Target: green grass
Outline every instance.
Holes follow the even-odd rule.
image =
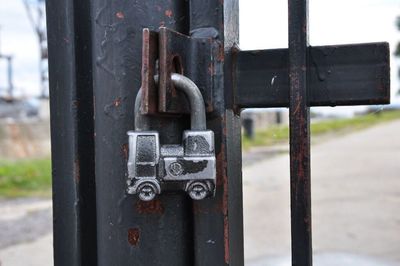
[[[0,161],[0,197],[17,197],[34,196],[47,197],[51,195],[51,163],[50,159],[33,159],[29,160],[5,161]]]
[[[312,136],[318,136],[330,133],[344,133],[362,129],[384,122],[400,119],[400,111],[381,111],[381,112],[345,119],[335,119],[318,122],[311,124],[311,132]],[[259,146],[268,146],[285,142],[287,142],[289,138],[289,130],[288,126],[273,126],[265,130],[261,130],[256,132],[254,139],[250,139],[244,136],[242,139],[242,144],[243,150],[247,150],[252,147]]]

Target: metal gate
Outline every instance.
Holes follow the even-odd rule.
[[[289,0],[289,49],[242,51],[238,48],[238,0],[183,0],[109,1],[47,0],[47,15],[49,50],[53,183],[55,265],[244,265],[243,244],[240,114],[242,108],[289,107],[290,121],[292,259],[293,265],[312,265],[310,170],[310,106],[322,106],[387,104],[390,97],[389,70],[389,49],[386,43],[315,47],[308,46],[307,0]],[[183,96],[175,91],[170,79],[171,72],[179,72],[193,80],[199,87],[205,102],[207,114],[207,127],[215,133],[216,173],[216,196],[195,202],[183,193],[163,193],[154,200],[146,202],[126,193],[128,146],[127,131],[133,129],[135,96],[140,88],[145,88],[144,113],[151,116],[152,129],[162,132],[164,143],[179,143],[182,130],[189,127],[188,104]],[[160,72],[159,84],[155,85],[153,77],[156,71]]]

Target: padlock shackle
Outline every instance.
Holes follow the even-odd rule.
[[[175,88],[185,93],[189,101],[190,106],[191,118],[191,130],[196,130],[201,131],[206,130],[206,116],[205,105],[202,94],[196,84],[188,78],[180,74],[172,73],[171,76],[171,80]],[[136,97],[134,110],[135,114],[135,130],[140,131],[149,130],[149,120],[147,116],[141,114],[140,108],[142,101],[142,90],[140,89]],[[157,85],[159,80],[158,76],[153,77]]]
[[[140,88],[138,92],[135,100],[134,113],[135,118],[134,122],[135,126],[135,131],[145,131],[150,129],[149,120],[149,118],[148,117],[141,114],[141,110],[142,98],[142,89]]]
[[[191,120],[191,130],[206,130],[206,116],[205,105],[202,94],[196,84],[188,78],[182,75],[175,73],[171,73],[171,80],[174,85],[176,89],[180,90],[185,93],[188,99],[190,104]]]

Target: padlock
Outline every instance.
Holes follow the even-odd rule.
[[[214,132],[206,129],[206,117],[204,100],[201,93],[197,86],[189,79],[183,75],[172,73],[171,80],[176,88],[184,92],[189,100],[191,113],[191,129],[183,132],[182,145],[160,145],[159,132],[149,130],[149,121],[147,116],[140,113],[141,95],[141,90],[139,90],[135,103],[135,131],[128,131],[129,141],[128,180],[128,187],[127,192],[130,194],[137,194],[141,200],[146,201],[153,200],[156,196],[166,189],[171,190],[182,190],[188,193],[191,198],[195,200],[201,200],[215,194],[216,180],[216,162],[214,146]],[[157,83],[157,77],[155,77]]]

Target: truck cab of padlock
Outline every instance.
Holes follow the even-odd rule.
[[[172,74],[171,79],[177,89],[179,89],[186,93],[191,106],[191,129],[183,131],[182,144],[166,145],[161,145],[158,132],[149,130],[149,125],[148,118],[144,115],[140,114],[141,94],[140,89],[136,98],[135,107],[135,131],[128,131],[129,141],[128,180],[128,187],[127,192],[130,194],[137,194],[141,200],[146,201],[152,200],[165,189],[180,190],[186,191],[193,200],[200,200],[215,194],[216,176],[216,162],[214,146],[214,132],[206,129],[205,108],[203,98],[199,90],[195,84],[187,78],[178,74]]]

